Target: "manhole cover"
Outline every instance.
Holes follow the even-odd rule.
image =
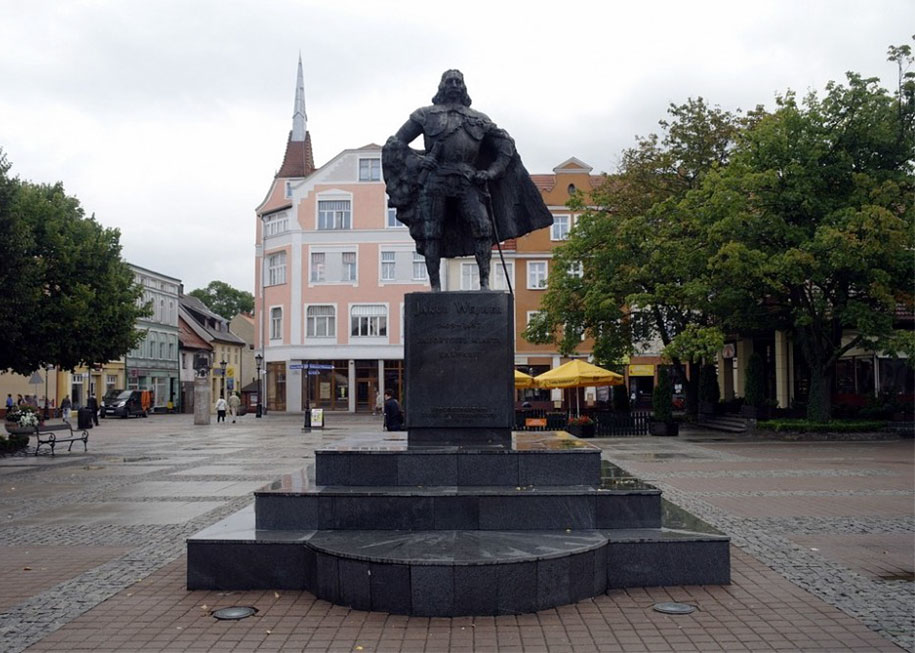
[[[248,606],[236,606],[216,610],[211,613],[214,618],[221,620],[237,620],[246,618],[253,615],[257,612],[256,608]]]
[[[667,614],[688,614],[694,612],[697,608],[694,606],[689,604],[674,602],[664,602],[662,603],[658,603],[653,606],[653,610]]]

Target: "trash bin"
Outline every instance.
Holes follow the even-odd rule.
[[[78,429],[89,429],[93,427],[92,408],[85,407],[78,409],[77,414]]]

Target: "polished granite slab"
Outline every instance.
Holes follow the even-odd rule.
[[[490,447],[478,445],[465,446],[459,445],[419,445],[409,442],[405,432],[363,433],[351,434],[337,442],[324,445],[320,452],[338,452],[369,451],[375,453],[413,451],[434,454],[446,454],[458,452],[471,453],[521,452],[571,450],[575,451],[594,450],[600,452],[600,448],[590,443],[575,437],[563,431],[545,431],[513,432],[510,447]]]

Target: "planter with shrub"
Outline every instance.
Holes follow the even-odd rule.
[[[679,425],[673,418],[673,408],[672,404],[673,398],[672,388],[667,368],[661,367],[658,371],[658,382],[652,394],[653,414],[649,427],[650,434],[657,436],[677,436],[679,431]]]

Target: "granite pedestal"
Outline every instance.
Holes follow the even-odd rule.
[[[188,589],[306,589],[325,600],[359,609],[428,616],[515,614],[545,609],[591,597],[616,587],[729,583],[729,539],[709,529],[698,531],[664,525],[661,491],[601,462],[601,449],[564,432],[512,433],[513,338],[511,297],[503,293],[477,293],[418,293],[406,296],[406,405],[408,432],[356,435],[317,451],[314,467],[284,476],[255,494],[255,504],[188,539]]]
[[[405,297],[405,401],[409,442],[416,445],[509,446],[513,421],[514,359],[514,326],[512,297],[504,292],[474,292],[409,293]]]

